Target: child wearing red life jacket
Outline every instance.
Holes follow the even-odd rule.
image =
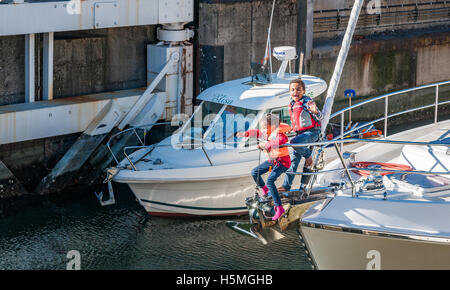
[[[290,142],[292,144],[304,144],[317,142],[319,140],[321,132],[321,121],[323,117],[322,113],[318,110],[317,106],[311,98],[305,95],[306,91],[304,82],[300,79],[295,79],[290,82],[289,89],[291,100],[288,106],[292,128],[296,135]],[[305,158],[305,163],[303,172],[312,172],[309,168],[312,163],[312,150],[308,147],[294,147],[294,156],[291,167],[286,175],[282,186],[277,189],[280,192],[290,191],[295,175],[288,173],[290,172],[296,172],[302,158]],[[301,188],[303,188],[308,181],[309,177],[308,175],[302,175],[301,182]]]
[[[288,147],[279,147],[288,142],[288,137],[285,135],[292,130],[288,124],[280,123],[277,115],[268,114],[263,116],[260,125],[261,130],[255,129],[248,130],[244,133],[238,133],[237,137],[262,137],[266,142],[258,144],[258,148],[265,151],[270,158],[252,170],[251,174],[257,184],[262,189],[262,193],[265,197],[268,193],[271,195],[274,202],[275,210],[275,214],[272,220],[277,220],[285,211],[281,204],[281,200],[276,187],[275,182],[281,174],[287,171],[291,164]],[[261,177],[261,174],[271,171],[266,185]]]

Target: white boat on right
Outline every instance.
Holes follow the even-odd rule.
[[[335,147],[339,158],[330,163],[318,174],[314,187],[334,187],[333,193],[323,200],[313,203],[300,219],[300,237],[314,267],[320,269],[450,269],[450,120],[438,122],[437,117],[438,107],[448,106],[449,101],[439,101],[439,87],[450,85],[450,81],[407,90],[405,92],[436,87],[435,120],[433,124],[415,128],[393,135],[381,140],[354,140],[352,141],[368,143],[349,152],[341,152],[339,142],[348,142],[353,140],[337,140]],[[434,106],[430,105],[414,109],[418,111]],[[392,115],[388,115],[386,109],[385,124]],[[391,95],[385,95],[379,99],[387,98]],[[334,115],[345,114],[345,110]]]

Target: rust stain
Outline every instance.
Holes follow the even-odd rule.
[[[369,79],[370,67],[372,60],[372,55],[370,54],[365,54],[363,58],[363,71],[362,86],[364,91],[367,88],[369,88]]]
[[[180,109],[181,107],[180,113],[185,113],[185,105],[186,99],[185,101],[186,95],[186,85],[187,79],[186,81],[187,75],[186,63],[187,59],[187,51],[186,47],[183,47],[183,59],[181,62],[181,71],[182,85],[182,89],[180,92]]]

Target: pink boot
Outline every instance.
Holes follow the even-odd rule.
[[[278,219],[282,216],[285,211],[283,207],[284,206],[279,205],[281,206],[275,206],[275,216],[271,219],[274,221]]]
[[[267,196],[267,195],[269,191],[268,187],[266,185],[262,187],[262,194],[263,196]]]

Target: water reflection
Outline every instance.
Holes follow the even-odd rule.
[[[196,218],[170,219],[149,217],[137,202],[127,188],[121,187],[117,192],[117,205],[102,208],[93,194],[84,196],[75,201],[55,202],[45,202],[41,205],[28,207],[19,213],[0,220],[0,269],[65,269],[69,260],[65,255],[71,250],[78,250],[81,255],[81,269],[176,269],[180,270],[195,269],[203,270],[226,269],[249,269],[253,270],[276,269],[310,269],[309,263],[301,248],[295,232],[288,233],[286,238],[265,246],[257,241],[234,232],[225,226],[225,220],[245,221],[245,218]]]

